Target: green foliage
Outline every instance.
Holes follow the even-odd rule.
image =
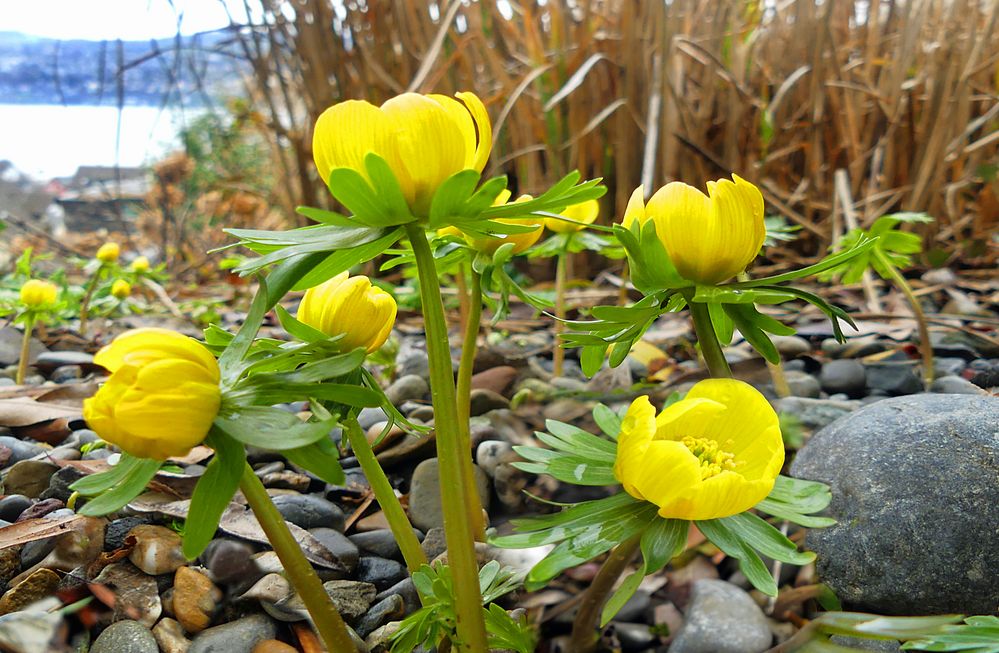
[[[967,617],[962,624],[944,626],[941,632],[921,636],[917,639],[906,642],[902,647],[905,650],[936,651],[965,651],[969,653],[999,653],[999,616],[982,616]]]
[[[422,597],[423,607],[404,619],[392,639],[392,653],[409,653],[419,646],[433,650],[445,638],[457,645],[455,595],[450,567],[440,564],[423,566],[412,574],[413,583]],[[506,649],[522,653],[534,653],[537,637],[523,616],[520,620],[514,620],[507,611],[493,602],[502,596],[516,589],[520,584],[518,576],[495,561],[490,561],[479,570],[479,581],[483,604],[483,615],[485,622],[490,650]]]
[[[766,235],[764,243],[764,248],[772,247],[781,243],[794,241],[797,237],[797,234],[803,227],[789,223],[783,216],[777,215],[764,217]]]
[[[796,450],[801,448],[804,443],[804,426],[799,417],[791,413],[781,411],[778,413],[779,423],[781,432],[785,447]]]
[[[874,640],[906,641],[902,648],[906,650],[945,651],[965,651],[977,653],[994,653],[998,650],[999,621],[994,617],[969,617],[964,624],[953,625],[962,618],[957,615],[939,615],[915,617],[893,617],[851,612],[828,612],[811,621],[795,636],[782,646],[789,653],[851,653],[857,649],[833,643],[829,638],[836,635]]]
[[[838,277],[844,283],[857,283],[866,269],[871,268],[883,278],[887,279],[893,277],[887,265],[902,269],[909,267],[912,261],[912,256],[922,251],[922,239],[916,234],[900,231],[899,227],[905,224],[933,222],[933,218],[924,213],[914,213],[908,212],[889,215],[878,218],[871,226],[869,230],[855,229],[846,234],[839,244],[839,251],[849,251],[865,241],[876,239],[873,248],[820,274],[819,278],[827,281]]]

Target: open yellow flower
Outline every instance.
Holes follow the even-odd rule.
[[[622,226],[630,229],[631,225],[637,221],[640,224],[644,224],[648,218],[644,198],[644,185],[639,185],[633,192],[628,201],[622,221]]]
[[[101,263],[108,264],[113,263],[118,260],[120,253],[120,247],[118,243],[108,241],[97,250],[96,257]]]
[[[397,305],[391,294],[372,285],[368,277],[360,275],[351,278],[346,271],[306,291],[299,308],[297,318],[302,322],[330,336],[343,336],[339,342],[345,351],[362,346],[370,353],[381,347],[389,337],[397,312]]]
[[[160,460],[183,455],[204,440],[220,407],[219,368],[214,356],[196,340],[167,329],[145,328],[125,332],[95,355],[94,362],[113,373],[94,396],[83,401],[83,415],[88,425],[102,438],[134,456]]]
[[[112,285],[111,291],[111,295],[119,300],[123,300],[130,296],[131,292],[131,285],[125,279],[116,279]]]
[[[585,201],[569,206],[559,214],[572,222],[569,222],[555,218],[545,218],[545,226],[550,230],[556,233],[573,233],[581,230],[595,221],[599,213],[599,204],[596,199]]]
[[[769,494],[784,462],[784,449],[777,415],[764,397],[749,384],[731,379],[709,379],[696,384],[684,399],[668,407],[657,416],[647,397],[640,397],[633,402],[623,421],[614,472],[626,491],[635,498],[657,504],[661,517],[694,520],[715,519],[740,513],[754,506]]]
[[[395,175],[413,214],[420,217],[427,215],[432,197],[441,183],[463,169],[483,170],[492,146],[491,126],[485,107],[475,94],[461,91],[455,98],[437,94],[427,95],[405,93],[390,99],[378,107],[362,100],[348,100],[326,109],[317,120],[313,137],[313,154],[320,176],[327,182],[332,169],[352,168],[367,178],[364,159],[369,152],[384,158]]]
[[[50,282],[36,279],[31,279],[24,283],[20,290],[19,296],[21,303],[28,307],[32,308],[55,303],[58,295],[58,290],[57,286]]]
[[[725,179],[707,182],[708,195],[682,182],[671,182],[657,191],[650,199],[645,210],[656,226],[656,232],[681,276],[699,284],[712,285],[730,278],[743,271],[758,254],[765,238],[764,203],[758,187],[733,174],[733,181]]]

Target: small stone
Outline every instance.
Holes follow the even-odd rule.
[[[73,493],[69,486],[85,476],[85,474],[73,466],[66,466],[59,469],[51,476],[48,487],[38,496],[41,499],[57,498],[65,504]]]
[[[35,367],[43,373],[50,373],[57,368],[70,365],[77,366],[93,366],[94,355],[85,352],[64,350],[65,351],[53,351],[41,353],[35,361]]]
[[[437,458],[431,458],[421,462],[414,470],[411,481],[409,503],[409,512],[413,525],[425,531],[431,528],[440,526],[444,523],[439,484],[439,466]],[[484,508],[488,509],[490,496],[488,476],[477,466],[473,466],[477,489]]]
[[[443,527],[432,527],[434,528],[428,529],[424,538],[421,543],[421,547],[429,560],[433,560],[446,551],[447,545]]]
[[[202,631],[193,641],[188,653],[252,653],[255,646],[262,641],[275,638],[276,628],[272,619],[262,614],[256,614]]]
[[[844,393],[853,398],[857,398],[863,395],[866,388],[866,370],[861,362],[851,359],[831,360],[824,364],[820,376],[820,382],[823,390],[830,394]]]
[[[509,400],[497,393],[486,389],[473,389],[470,394],[470,416],[476,416],[483,415],[492,410],[508,408],[510,404]]]
[[[174,582],[173,611],[177,619],[188,633],[197,633],[203,630],[210,624],[218,603],[222,597],[221,593],[205,575],[189,567],[182,566],[176,570]]]
[[[375,600],[377,592],[376,587],[371,583],[348,580],[334,580],[323,583],[324,588],[339,612],[347,622],[353,622],[367,612],[369,608]]]
[[[151,631],[162,653],[187,653],[191,645],[190,640],[186,636],[183,628],[180,623],[173,619],[166,617],[159,621]]]
[[[883,653],[896,653],[902,650],[898,641],[864,639],[860,638],[839,635],[835,635],[830,638],[830,642],[837,645],[843,646],[851,650],[873,651]]]
[[[934,380],[929,387],[929,393],[951,394],[986,395],[990,394],[978,386],[963,378],[958,376],[942,376]]]
[[[63,365],[54,369],[48,377],[53,383],[62,384],[81,379],[84,375],[82,367],[78,365]]]
[[[103,569],[93,582],[104,585],[115,592],[116,598],[112,619],[119,619],[134,613],[141,624],[147,627],[153,626],[161,615],[163,607],[155,580],[139,570],[127,560],[109,565]]]
[[[286,520],[304,529],[327,527],[343,531],[346,519],[342,510],[331,502],[317,495],[306,495],[293,493],[272,496],[273,503]]]
[[[314,528],[309,531],[320,544],[327,548],[342,565],[348,573],[353,571],[359,561],[359,551],[357,545],[340,532],[330,528]]]
[[[94,561],[101,552],[101,546],[104,536],[105,520],[101,518],[85,517],[73,523],[71,528],[54,537],[52,549],[35,567],[63,571],[70,571],[80,566],[86,565]],[[73,514],[67,508],[64,514],[62,510],[51,513],[48,517],[54,519]],[[28,569],[12,581],[16,583],[35,569]]]
[[[59,585],[60,579],[57,573],[43,568],[32,573],[19,583],[10,589],[0,597],[0,615],[22,610],[31,604],[54,593]]]
[[[644,590],[638,590],[632,596],[617,613],[614,618],[623,622],[639,622],[644,620],[645,613],[651,604],[651,597],[650,593]]]
[[[385,394],[394,406],[399,406],[406,401],[417,400],[421,400],[429,394],[429,386],[427,382],[423,377],[413,374],[407,374],[399,378],[386,388]]]
[[[820,383],[814,376],[805,372],[795,371],[785,371],[785,377],[791,396],[813,398],[819,398],[821,390]]]
[[[357,580],[372,584],[379,590],[386,589],[406,576],[407,572],[405,567],[397,561],[371,556],[362,556],[359,561],[355,573]]]
[[[760,608],[746,592],[723,580],[698,580],[694,585],[690,603],[687,608],[685,623],[668,649],[668,653],[761,653],[771,646],[772,636],[767,620]]]
[[[884,363],[882,364],[870,364],[866,366],[867,385],[869,389],[882,391],[889,396],[897,396],[917,393],[923,391],[923,383],[914,373],[911,364]]]
[[[808,354],[812,352],[812,347],[808,340],[800,336],[792,335],[785,336],[777,335],[769,336],[778,351],[785,359],[789,359]]]
[[[517,376],[517,369],[511,366],[497,366],[473,375],[471,379],[471,389],[479,389],[488,390],[501,395],[507,391]]]
[[[32,498],[38,498],[41,493],[48,488],[51,476],[60,468],[52,463],[40,460],[23,460],[10,467],[4,480],[6,492],[13,494],[20,494]]]
[[[130,531],[129,535],[135,538],[136,543],[129,556],[133,564],[148,575],[157,575],[174,572],[179,568],[186,565],[187,561],[182,551],[182,540],[179,534],[166,527],[154,525],[138,525]]]
[[[398,595],[402,597],[405,604],[405,610],[406,614],[410,614],[418,609],[422,606],[421,599],[411,577],[407,577],[380,593],[374,597],[374,601],[380,601],[391,595]]]
[[[104,551],[113,551],[124,547],[124,543],[126,538],[133,528],[140,525],[149,524],[154,521],[154,517],[150,516],[130,516],[113,520],[107,526],[104,539]]]
[[[11,453],[8,461],[8,465],[12,465],[16,463],[39,455],[45,452],[45,448],[37,444],[22,441],[21,439],[8,435],[0,435],[0,445],[9,449]],[[4,431],[10,433],[5,428]]]
[[[389,653],[392,644],[391,641],[394,636],[401,626],[401,622],[395,621],[386,624],[376,629],[365,638],[364,642],[370,653]]]
[[[0,518],[8,522],[15,522],[21,514],[32,505],[32,501],[23,495],[15,494],[9,494],[0,500]]]
[[[262,575],[252,558],[253,550],[250,546],[244,543],[226,539],[219,539],[211,542],[201,557],[214,582],[224,584],[248,582]]]
[[[65,504],[58,499],[52,498],[50,499],[40,500],[34,503],[20,514],[16,521],[21,522],[31,519],[40,518],[65,508]]]
[[[360,410],[357,416],[357,420],[362,429],[367,430],[377,423],[387,421],[387,416],[383,410],[379,407],[367,407]]]
[[[392,595],[372,606],[364,616],[360,618],[354,628],[358,635],[363,638],[390,620],[398,619],[403,616],[405,607],[402,597],[398,595]]]
[[[0,549],[0,588],[5,587],[12,578],[19,574],[21,567],[21,551],[22,547],[16,545]]]
[[[297,649],[279,640],[271,639],[260,641],[252,650],[252,653],[298,653]]]
[[[158,653],[159,649],[155,637],[144,624],[131,620],[122,620],[111,624],[97,638],[90,649],[90,653]]]
[[[934,357],[934,372],[937,377],[952,376],[956,376],[961,374],[967,366],[967,362],[963,358],[957,357]]]
[[[855,411],[861,407],[861,402],[852,400],[812,399],[801,397],[787,397],[777,401],[775,405],[778,411],[791,414],[799,418],[804,426],[814,429],[821,428]]]
[[[361,532],[350,535],[349,540],[354,543],[357,547],[366,552],[374,554],[379,557],[397,560],[402,560],[402,555],[398,543],[394,535],[390,529],[379,529],[366,532]]]
[[[658,637],[652,633],[649,624],[614,621],[612,624],[614,633],[621,645],[622,651],[633,652],[642,651],[646,650],[658,641]]]

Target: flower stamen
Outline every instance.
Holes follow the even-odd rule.
[[[701,481],[717,475],[726,470],[730,471],[735,469],[737,465],[733,454],[721,448],[717,442],[708,438],[697,438],[690,436],[684,436],[681,441],[700,462]]]

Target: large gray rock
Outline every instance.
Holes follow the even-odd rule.
[[[123,620],[114,623],[104,630],[91,647],[91,653],[157,653],[159,649],[156,640],[148,628],[133,620]]]
[[[879,401],[845,417],[817,433],[799,453],[790,470],[794,476],[830,483],[834,497],[828,512],[839,521],[833,527],[810,530],[806,545],[818,554],[818,573],[848,607],[883,614],[992,613],[999,602],[999,517],[999,400],[992,397],[946,394],[919,394]]]
[[[668,653],[760,653],[770,648],[772,636],[766,617],[758,606],[748,594],[736,586],[724,581],[713,579],[703,579],[694,584],[691,599],[686,611],[684,625],[668,649]]]

